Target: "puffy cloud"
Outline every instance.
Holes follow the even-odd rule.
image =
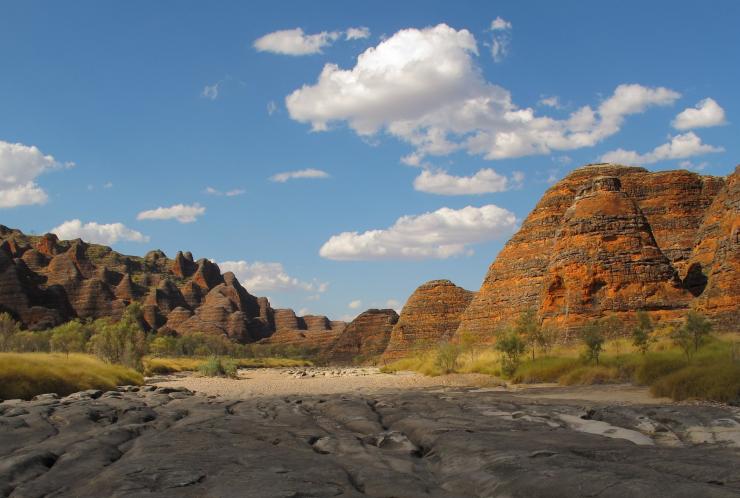
[[[351,309],[359,309],[362,305],[362,301],[358,299],[359,300],[354,300],[349,303],[348,306]]]
[[[473,175],[460,177],[451,175],[443,170],[424,170],[413,182],[415,190],[430,193],[444,195],[471,195],[502,192],[520,186],[524,178],[522,172],[515,172],[511,178],[501,175],[491,168],[485,168],[480,170]]]
[[[345,35],[346,40],[350,40],[363,39],[367,38],[371,35],[369,28],[365,27],[351,27],[346,30]]]
[[[108,245],[112,245],[120,241],[145,242],[150,241],[149,237],[120,223],[102,224],[95,222],[91,222],[83,224],[81,220],[77,219],[73,219],[65,222],[49,231],[55,234],[62,240],[68,240],[80,238],[87,242]]]
[[[400,311],[401,304],[398,300],[392,299],[390,299],[386,301],[386,307],[389,308],[397,310],[395,311]]]
[[[269,179],[274,182],[284,183],[292,179],[302,179],[306,178],[313,179],[318,179],[329,178],[330,176],[326,171],[310,168],[309,168],[307,169],[284,172],[273,175]]]
[[[335,260],[419,259],[433,258],[442,259],[471,252],[468,245],[492,239],[513,232],[517,224],[515,214],[494,205],[486,205],[481,207],[468,206],[458,210],[445,208],[419,215],[409,215],[399,218],[390,228],[373,230],[360,233],[356,232],[344,232],[333,236],[320,248],[320,255],[325,258]]]
[[[314,131],[327,131],[332,123],[343,122],[365,139],[383,130],[416,148],[403,162],[419,164],[425,155],[445,155],[461,149],[494,160],[589,147],[618,132],[627,116],[643,112],[652,106],[670,105],[681,95],[664,87],[650,88],[635,84],[620,84],[612,95],[595,108],[584,105],[562,120],[537,115],[532,108],[520,108],[515,105],[508,90],[484,80],[482,71],[474,59],[478,54],[475,37],[466,29],[456,30],[444,24],[424,29],[404,29],[362,53],[353,68],[345,70],[334,64],[325,64],[315,84],[302,86],[286,97],[286,106],[292,119],[310,124]]]
[[[695,171],[702,171],[707,168],[708,164],[707,162],[703,162],[696,164],[688,160],[686,160],[679,163],[679,167]]]
[[[490,28],[493,33],[491,44],[491,54],[495,62],[500,62],[508,55],[508,51],[511,39],[510,33],[513,27],[511,22],[507,21],[500,17],[498,17],[492,21]]]
[[[279,54],[297,56],[321,53],[323,48],[330,45],[339,38],[341,32],[328,32],[324,31],[320,33],[311,35],[305,34],[301,28],[295,28],[296,29],[281,30],[273,32],[263,36],[255,41],[253,45],[258,51],[270,52]]]
[[[205,190],[206,193],[210,195],[222,196],[231,197],[242,195],[246,192],[244,189],[233,189],[225,191],[222,191],[209,186]]]
[[[697,128],[710,127],[726,124],[724,109],[714,100],[710,98],[702,99],[694,108],[688,108],[678,114],[672,122],[672,126],[679,130],[685,130]]]
[[[620,149],[608,152],[602,156],[601,160],[605,162],[644,165],[666,160],[681,159],[708,153],[715,153],[724,151],[724,148],[710,145],[702,143],[701,138],[692,132],[689,132],[671,137],[670,141],[657,147],[648,153],[640,154],[636,151]]]
[[[240,282],[251,292],[294,291],[317,292],[322,293],[327,290],[329,284],[316,281],[307,282],[291,276],[287,273],[281,263],[256,261],[251,263],[243,260],[237,261],[227,261],[218,263],[220,270],[233,272]]]
[[[168,207],[159,207],[155,209],[140,212],[137,216],[137,220],[163,220],[174,219],[181,223],[191,223],[196,221],[198,216],[205,214],[206,208],[197,203],[190,205],[179,204]]]
[[[202,91],[201,96],[208,99],[213,100],[217,99],[219,95],[220,85],[220,81],[212,85],[206,85]]]
[[[72,162],[63,164],[55,160],[53,156],[44,154],[35,146],[29,146],[19,143],[11,143],[0,140],[0,208],[8,208],[26,205],[43,204],[47,202],[48,196],[42,188],[36,184],[36,177],[48,171],[59,168],[72,166]]]

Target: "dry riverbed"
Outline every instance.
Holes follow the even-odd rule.
[[[565,497],[590,496],[740,497],[740,411],[734,407],[676,403],[649,398],[645,390],[629,386],[558,387],[554,386],[496,386],[489,377],[460,375],[431,378],[411,373],[383,374],[374,369],[303,369],[243,370],[239,379],[215,379],[187,375],[149,379],[153,385],[77,393],[64,398],[46,394],[31,401],[8,400],[0,404],[0,497],[81,497],[122,496],[149,497],[385,497]]]

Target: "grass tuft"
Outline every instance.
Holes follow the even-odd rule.
[[[66,354],[32,353],[0,353],[0,399],[29,399],[39,394],[54,393],[63,396],[83,390],[94,389],[110,390],[120,385],[141,385],[144,379],[138,372],[120,365],[106,363],[92,356],[83,354]]]

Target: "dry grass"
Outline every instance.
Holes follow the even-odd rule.
[[[516,383],[559,383],[565,385],[584,385],[614,383],[632,383],[651,387],[651,392],[657,396],[667,396],[677,400],[693,398],[727,402],[740,399],[740,362],[732,354],[733,342],[738,341],[738,334],[726,334],[713,337],[696,353],[690,362],[666,337],[659,337],[649,354],[643,355],[636,351],[628,339],[613,340],[606,343],[598,365],[582,359],[583,345],[557,346],[546,355],[533,360],[524,358],[509,380]],[[474,352],[463,352],[458,359],[457,373],[482,373],[494,376],[501,376],[501,359],[498,353],[489,348],[482,348]],[[427,375],[436,376],[442,373],[436,363],[437,351],[429,351],[398,360],[382,368],[384,372],[411,370]]]
[[[147,376],[158,375],[163,375],[187,371],[198,371],[209,358],[203,357],[148,357],[144,359],[144,371]],[[270,368],[289,367],[312,366],[311,362],[307,360],[303,360],[283,358],[245,358],[241,359],[232,359],[238,368]]]
[[[63,396],[86,389],[97,389],[110,390],[119,385],[139,385],[143,383],[143,377],[137,372],[119,365],[105,363],[92,356],[83,354],[72,354],[68,355],[49,353],[0,353],[0,399],[29,399],[36,395],[46,393],[56,393]]]

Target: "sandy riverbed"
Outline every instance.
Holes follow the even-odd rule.
[[[392,374],[381,373],[377,368],[308,368],[284,369],[258,369],[240,370],[238,379],[201,377],[194,374],[183,374],[176,376],[153,378],[148,381],[159,386],[182,387],[209,395],[216,395],[232,399],[244,399],[267,396],[310,395],[357,393],[368,394],[416,389],[474,388],[482,392],[498,391],[529,398],[602,402],[614,404],[668,404],[672,401],[667,398],[653,398],[647,388],[627,385],[570,386],[566,387],[553,384],[502,386],[499,381],[488,376],[479,374],[456,374],[431,377],[412,372],[403,372]]]

